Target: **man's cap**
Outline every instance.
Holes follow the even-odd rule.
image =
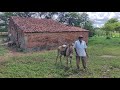
[[[83,38],[83,36],[81,35],[77,38]]]

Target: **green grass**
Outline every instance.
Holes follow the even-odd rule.
[[[0,47],[0,56],[1,56],[5,55],[8,51],[5,47],[1,46]]]
[[[83,69],[82,65],[80,64],[81,69],[78,71],[76,68],[75,55],[73,58],[72,63],[73,67],[71,69],[70,67],[68,68],[65,67],[65,58],[62,59],[62,65],[58,62],[55,66],[56,50],[47,51],[43,52],[39,52],[31,54],[27,54],[19,56],[15,56],[7,58],[5,59],[8,59],[4,62],[0,62],[0,77],[3,78],[18,78],[16,77],[25,78],[101,78],[105,77],[110,78],[120,78],[120,42],[120,38],[105,39],[105,37],[93,37],[89,39],[88,48],[89,57],[88,60],[88,70],[86,73]],[[8,53],[5,48],[1,46],[0,49],[1,49],[0,53],[2,56],[5,56],[7,52]],[[104,55],[108,55],[113,56],[115,57],[100,57]],[[3,54],[2,55],[1,53],[5,53]]]
[[[8,52],[8,50],[4,47],[0,45],[0,56],[2,56]],[[0,36],[0,44],[2,44],[2,40],[7,37],[5,36]]]

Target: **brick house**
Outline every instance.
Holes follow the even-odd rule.
[[[35,51],[45,49],[52,49],[56,47],[65,43],[65,42],[68,43],[74,42],[78,37],[81,33],[84,37],[84,39],[87,43],[88,41],[88,30],[82,29],[78,27],[68,26],[58,22],[51,19],[44,19],[28,18],[24,18],[15,16],[11,16],[9,20],[8,33],[11,34],[10,40],[16,43],[17,47],[18,47],[26,51]]]

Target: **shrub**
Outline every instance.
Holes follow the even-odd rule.
[[[110,37],[106,37],[106,39],[112,39]]]

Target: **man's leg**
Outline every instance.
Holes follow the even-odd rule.
[[[86,69],[87,68],[86,65],[86,60],[87,62],[86,57],[81,57],[83,68]]]
[[[77,69],[81,68],[79,67],[80,61],[80,56],[76,56],[76,61]]]

